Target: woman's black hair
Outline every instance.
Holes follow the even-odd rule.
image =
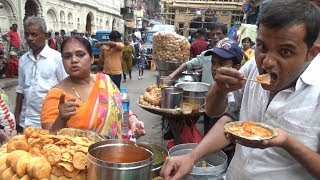
[[[113,40],[120,39],[121,37],[121,35],[118,31],[114,30],[112,31],[111,32],[109,36],[110,39]]]
[[[304,25],[306,30],[306,34],[304,40],[309,49],[311,48],[316,40],[319,33],[320,27],[320,11],[318,7],[313,3],[308,0],[273,0],[262,14],[260,18],[258,26],[262,25],[266,27],[271,29],[287,27],[292,27],[298,25]]]
[[[85,48],[89,53],[89,54],[92,59],[93,55],[92,51],[91,46],[88,40],[80,36],[76,36],[78,35],[70,37],[69,37],[63,41],[63,43],[61,45],[61,53],[63,53],[65,45],[71,40],[74,39],[80,42]]]
[[[251,45],[252,43],[252,41],[250,37],[247,37],[243,38],[241,42],[242,44],[246,41],[248,41]]]

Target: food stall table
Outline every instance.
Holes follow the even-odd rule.
[[[168,123],[174,137],[175,144],[181,144],[181,137],[182,129],[186,123],[189,127],[193,124],[191,123],[196,123],[200,116],[204,115],[205,114],[205,110],[200,108],[199,112],[194,112],[190,114],[183,114],[181,109],[179,108],[173,109],[169,109],[157,108],[143,105],[138,102],[138,105],[145,110],[151,113],[159,115],[163,117],[163,119],[169,120],[168,121]]]

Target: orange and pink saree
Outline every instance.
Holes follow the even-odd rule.
[[[121,138],[121,124],[122,114],[121,97],[120,92],[116,86],[108,76],[104,74],[97,74],[95,83],[92,90],[87,102],[83,102],[78,99],[76,101],[81,106],[76,109],[76,114],[69,119],[67,123],[67,127],[77,128],[79,129],[92,130],[98,132],[99,134],[108,138]],[[59,98],[64,91],[58,88],[52,88],[48,93],[43,103],[41,115],[41,124],[54,123],[59,114],[58,106],[59,102]],[[75,97],[71,94],[65,93],[65,99],[67,100]]]

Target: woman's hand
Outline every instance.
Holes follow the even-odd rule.
[[[79,107],[79,104],[75,102],[76,100],[76,98],[73,98],[67,101],[65,101],[65,95],[63,92],[60,97],[59,104],[58,109],[59,107],[59,115],[60,119],[64,121],[68,121],[70,118],[76,114],[76,107]]]
[[[137,115],[132,114],[129,118],[129,121],[131,125],[131,129],[134,135],[134,137],[138,138],[145,135],[145,133],[144,122],[138,120],[136,116]]]
[[[6,134],[4,130],[2,129],[0,129],[0,142],[5,143],[12,137],[16,135],[17,133],[17,131],[15,130],[12,131],[10,135]]]

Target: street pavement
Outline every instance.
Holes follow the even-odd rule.
[[[128,89],[128,93],[131,102],[130,107],[134,113],[139,117],[137,118],[145,123],[146,135],[138,140],[140,142],[147,142],[162,145],[166,148],[166,141],[162,137],[162,125],[161,116],[150,113],[139,107],[137,104],[138,99],[149,85],[156,84],[156,78],[158,74],[158,71],[145,70],[144,75],[144,79],[138,80],[138,69],[133,69],[132,75],[132,79],[127,79],[126,82],[121,84],[121,87],[125,87]],[[0,86],[5,90],[9,97],[11,102],[12,110],[15,106],[15,96],[16,98],[15,90],[17,83],[17,78],[8,78],[4,79],[0,79]]]

